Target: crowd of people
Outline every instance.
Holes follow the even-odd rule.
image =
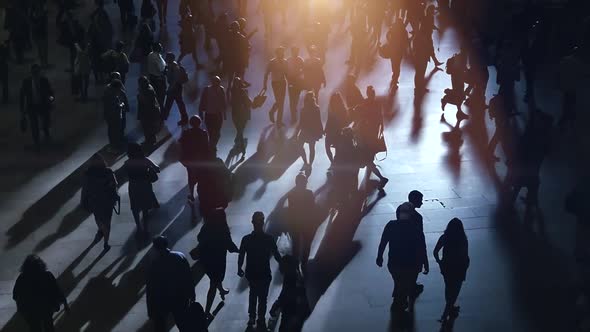
[[[104,251],[108,251],[113,212],[120,213],[119,183],[129,181],[129,202],[139,235],[149,235],[149,211],[160,207],[154,189],[161,169],[145,152],[156,145],[175,104],[180,116],[180,161],[186,169],[193,219],[202,216],[204,223],[198,235],[198,245],[189,253],[203,268],[210,281],[204,308],[197,303],[190,266],[184,254],[170,249],[166,237],[156,236],[152,243],[158,257],[151,263],[146,284],[148,314],[157,331],[165,331],[168,316],[172,314],[180,331],[205,331],[213,316],[211,311],[217,292],[223,301],[229,291],[223,286],[226,270],[227,253],[239,253],[237,274],[247,279],[250,288],[248,325],[266,329],[268,312],[273,318],[282,315],[280,331],[300,331],[310,311],[306,297],[307,251],[303,242],[302,226],[293,231],[293,251],[280,254],[273,236],[265,232],[265,214],[257,210],[252,216],[253,232],[243,238],[239,247],[233,242],[225,211],[233,199],[233,174],[218,156],[218,146],[226,120],[230,116],[235,129],[234,148],[245,158],[248,143],[244,133],[253,108],[267,108],[269,121],[279,130],[283,130],[285,102],[299,143],[303,166],[287,199],[291,215],[315,205],[314,195],[306,186],[315,160],[317,142],[323,139],[330,166],[327,173],[340,193],[338,206],[345,206],[358,187],[358,173],[362,167],[379,178],[378,191],[383,195],[388,181],[376,164],[378,153],[387,152],[383,107],[373,86],[368,85],[364,96],[355,81],[371,56],[388,59],[391,64],[390,94],[397,92],[404,59],[414,65],[414,92],[417,98],[428,92],[427,68],[431,59],[437,72],[443,65],[452,82],[441,99],[441,122],[446,122],[445,109],[448,104],[457,106],[456,125],[488,110],[496,130],[488,145],[488,159],[497,163],[496,150],[500,145],[508,171],[501,187],[506,204],[514,204],[522,188],[527,188],[526,207],[531,214],[537,208],[541,165],[551,146],[552,115],[539,109],[535,94],[536,73],[547,41],[547,29],[541,17],[529,7],[495,39],[478,24],[477,16],[481,9],[468,1],[400,1],[344,0],[340,12],[331,16],[298,2],[259,0],[257,8],[264,18],[264,37],[267,45],[276,45],[281,28],[274,23],[281,18],[284,25],[295,24],[304,32],[304,44],[275,46],[264,71],[262,90],[256,97],[247,90],[257,78],[247,76],[252,46],[250,40],[258,31],[248,29],[248,0],[238,0],[233,11],[215,14],[213,1],[181,0],[179,6],[180,54],[165,49],[154,33],[168,24],[168,0],[143,0],[138,17],[132,0],[118,0],[122,33],[133,33],[133,48],[116,39],[114,25],[103,0],[97,0],[88,21],[74,15],[78,4],[72,0],[58,1],[58,43],[68,50],[73,95],[81,102],[88,101],[91,76],[102,89],[101,102],[108,133],[108,153],[128,155],[120,173],[112,170],[100,153],[91,158],[84,175],[80,205],[94,216],[98,229],[94,242],[103,241]],[[48,4],[43,0],[12,3],[6,24],[11,36],[0,50],[0,73],[4,102],[11,96],[6,79],[12,53],[19,64],[33,41],[39,57],[20,87],[21,129],[30,130],[36,151],[42,151],[41,130],[46,140],[51,140],[52,109],[59,106],[51,82],[42,72],[48,68]],[[416,210],[422,206],[423,194],[413,190],[383,231],[376,262],[381,268],[385,249],[389,246],[388,268],[394,281],[392,312],[412,311],[415,300],[424,287],[416,282],[420,272],[430,272],[422,218]],[[14,289],[14,298],[31,331],[53,331],[52,313],[67,301],[40,257],[32,255],[26,259]],[[468,241],[461,220],[453,217],[432,252],[444,278],[446,302],[440,320],[444,325],[460,314],[456,302],[469,265]],[[322,121],[319,99],[326,94],[326,64],[334,60],[327,56],[329,37],[336,21],[334,15],[350,23],[351,42],[345,82],[338,91],[330,91],[326,125]],[[569,85],[572,66],[589,54],[590,34],[586,30],[579,47],[566,54],[562,62],[563,111],[559,126],[565,129],[575,121],[576,88]],[[216,49],[211,61],[215,68],[208,86],[202,89],[195,115],[185,106],[185,87],[193,75],[181,63],[190,54],[197,72],[205,67],[198,51]],[[442,13],[457,20],[458,52],[444,62],[436,55],[433,34],[441,29],[437,14]],[[277,260],[283,279],[282,292],[269,311],[266,309],[271,282],[270,258]],[[125,85],[131,66],[140,66],[136,110],[132,108]],[[142,144],[127,141],[127,114],[135,112],[144,138]],[[527,112],[519,112],[515,88],[522,69],[525,79]],[[489,53],[493,48],[498,90],[488,101]],[[269,80],[273,104],[264,102]],[[201,28],[206,39],[202,46],[197,43]],[[527,119],[524,131],[517,128],[520,118]],[[287,11],[297,13],[297,20],[287,18]]]

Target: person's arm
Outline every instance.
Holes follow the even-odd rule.
[[[376,260],[376,264],[380,267],[382,267],[383,263],[383,254],[385,249],[389,242],[390,224],[388,223],[385,227],[383,231],[382,235],[378,249],[377,259]]]
[[[246,243],[247,239],[248,238],[244,237],[241,242],[240,249],[239,247],[238,267],[238,276],[242,277],[244,276],[244,272],[242,269],[246,253]]]
[[[441,263],[441,259],[439,255],[440,250],[443,248],[443,242],[444,244],[443,236],[440,236],[438,240],[433,251],[433,255],[437,263],[439,264]]]
[[[423,232],[421,232],[420,235],[420,247],[423,264],[423,269],[424,267],[423,274],[425,274],[425,275],[429,273],[429,263],[427,253],[427,249],[425,241],[425,237]]]

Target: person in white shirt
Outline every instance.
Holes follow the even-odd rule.
[[[275,57],[268,63],[264,79],[264,89],[266,89],[268,85],[268,79],[271,75],[271,84],[275,98],[275,102],[269,112],[269,118],[271,122],[276,123],[279,128],[283,126],[282,120],[287,84],[287,61],[285,58],[285,49],[282,47],[278,47],[275,52]],[[274,113],[278,113],[275,121]]]
[[[159,43],[155,43],[152,48],[152,52],[148,55],[147,60],[147,70],[148,78],[156,93],[158,100],[159,104],[163,106],[164,104],[166,93],[166,79],[165,75],[166,63],[161,54],[162,50],[162,45]]]

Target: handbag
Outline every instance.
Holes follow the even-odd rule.
[[[254,98],[252,102],[252,109],[260,108],[265,102],[267,98],[266,94],[265,96],[266,90],[266,88],[263,88]]]

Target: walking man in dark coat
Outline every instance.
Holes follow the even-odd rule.
[[[21,127],[25,129],[28,121],[36,151],[40,151],[40,129],[42,129],[47,141],[51,140],[50,132],[51,120],[51,109],[54,98],[54,93],[48,79],[41,74],[41,69],[38,64],[34,64],[31,68],[31,76],[24,79],[20,92]]]

